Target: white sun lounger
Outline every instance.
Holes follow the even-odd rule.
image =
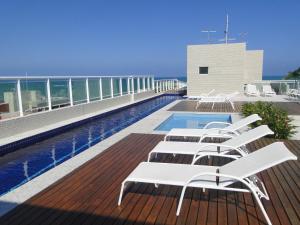
[[[298,90],[296,89],[289,89],[286,94],[287,94],[290,99],[294,98],[292,99],[298,99],[300,96],[300,94]]]
[[[141,182],[153,184],[157,187],[159,185],[168,185],[181,186],[182,189],[176,213],[177,217],[180,212],[185,192],[187,187],[207,189],[213,189],[229,191],[244,192],[249,192],[253,194],[268,224],[271,225],[271,222],[261,201],[262,197],[269,201],[269,197],[264,185],[255,174],[277,165],[288,160],[297,160],[296,156],[290,152],[282,142],[276,142],[225,165],[220,167],[179,164],[161,163],[141,162],[122,183],[118,203],[120,205],[125,188],[131,183]],[[245,188],[236,188],[229,186],[235,183],[240,183],[244,184]]]
[[[260,96],[260,92],[257,90],[256,86],[251,84],[247,84],[245,92],[245,94],[249,96],[253,96],[257,97]]]
[[[253,114],[240,120],[232,124],[231,123],[221,122],[211,122],[205,125],[203,129],[183,129],[179,128],[171,129],[166,135],[164,139],[167,142],[168,138],[174,136],[187,138],[185,137],[197,137],[202,138],[205,134],[206,138],[207,136],[212,137],[219,137],[231,135],[238,135],[240,134],[238,130],[239,130],[246,127],[251,124],[262,119],[259,115],[255,114]],[[208,128],[212,126],[213,125],[228,125],[224,128]]]
[[[276,94],[276,92],[272,89],[270,85],[263,85],[263,90],[262,94],[265,96],[275,96]]]
[[[202,98],[210,96],[215,90],[216,89],[212,89],[211,91],[207,93],[203,93],[197,96],[191,96],[193,95],[188,96],[184,96],[182,97],[187,97],[187,99],[192,100],[200,100]]]
[[[193,164],[201,158],[207,156],[214,156],[231,158],[235,159],[245,155],[249,152],[246,150],[245,145],[250,143],[264,136],[273,134],[273,131],[269,129],[268,125],[262,125],[260,126],[245,132],[238,136],[235,136],[228,140],[221,143],[213,143],[191,142],[170,142],[162,141],[157,144],[151,151],[148,156],[148,162],[153,158],[153,155],[157,156],[157,154],[171,154],[175,155],[179,154],[192,155],[193,157]],[[233,153],[238,153],[234,155],[228,153]]]
[[[197,103],[195,108],[197,109],[202,103],[212,103],[212,110],[214,107],[215,103],[229,103],[234,111],[235,109],[234,104],[232,100],[232,98],[239,94],[239,92],[235,92],[230,94],[224,95],[220,95],[204,97],[200,99]]]

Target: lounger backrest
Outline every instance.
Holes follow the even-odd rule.
[[[216,89],[212,89],[211,91],[207,93],[207,96],[211,95],[215,90]]]
[[[226,129],[234,131],[236,131],[244,127],[245,127],[250,124],[263,119],[257,114],[253,114],[240,120],[226,127]]]
[[[219,168],[219,173],[230,175],[243,179],[256,174],[262,171],[279,164],[288,160],[297,160],[297,158],[294,154],[290,152],[283,142],[276,142],[269,145],[247,155],[229,163]]]
[[[255,85],[248,84],[247,87],[247,91],[251,93],[257,93],[257,90]]]
[[[263,92],[273,92],[273,91],[270,85],[263,85]]]
[[[255,128],[248,131],[244,132],[240,135],[227,140],[228,141],[223,142],[222,144],[230,146],[237,148],[252,142],[253,141],[258,139],[267,135],[273,134],[274,132],[266,125],[262,125],[260,126]]]

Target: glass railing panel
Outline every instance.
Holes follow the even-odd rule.
[[[149,87],[148,80],[149,80],[146,76],[145,81],[145,88],[147,91]]]
[[[111,80],[110,78],[102,78],[102,93],[103,99],[110,98],[111,98],[111,91],[110,87],[111,83],[110,84]]]
[[[144,91],[144,79],[143,78],[139,78],[140,84],[140,91]]]
[[[52,108],[57,108],[65,106],[70,105],[69,89],[68,84],[68,80],[64,79],[60,79],[54,80],[51,79],[50,81],[50,85],[51,99]]]
[[[131,94],[134,93],[133,88],[132,78],[130,78],[129,83],[129,85],[130,89],[129,89]]]
[[[83,103],[87,102],[86,82],[86,79],[72,79],[72,87],[73,103],[74,105]]]
[[[123,95],[128,94],[128,83],[127,85],[128,79],[127,78],[123,78],[122,81],[122,93]]]
[[[0,81],[0,119],[3,119],[15,116],[18,116],[19,109],[17,93],[17,82],[15,81],[6,81],[2,80],[4,81]]]
[[[21,88],[22,104],[24,113],[27,114],[29,113],[43,111],[48,109],[48,105],[47,86],[47,80],[21,80],[20,83]]]
[[[114,78],[113,81],[113,93],[114,97],[119,96],[120,96],[120,79],[118,78]]]
[[[139,78],[134,78],[134,93],[137,93],[138,91],[138,80],[137,79]]]
[[[99,79],[91,78],[90,77],[88,81],[89,87],[90,102],[91,101],[101,100],[100,99],[100,90]]]
[[[154,88],[152,86],[152,78],[150,76],[149,80],[149,84],[148,82],[149,89],[150,89]]]

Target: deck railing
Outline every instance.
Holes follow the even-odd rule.
[[[293,89],[300,90],[300,81],[298,80],[264,80],[260,81],[256,81],[252,83],[257,87],[259,91],[262,91],[262,86],[268,84],[266,85],[270,85],[274,91],[278,94],[284,95],[288,93],[290,89]]]
[[[159,80],[155,80],[154,83],[155,92],[157,93],[162,92],[173,90],[178,90],[186,87],[186,83],[177,79],[161,79]]]
[[[175,79],[159,80],[155,81],[153,76],[144,75],[146,76],[48,76],[50,77],[42,76],[0,77],[0,119],[22,116],[33,113],[43,111],[50,111],[54,109],[69,106],[88,103],[96,101],[101,101],[105,99],[114,98],[126,95],[132,95],[148,91],[152,91],[157,93],[182,88],[185,84]]]

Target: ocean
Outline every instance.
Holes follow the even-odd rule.
[[[282,80],[284,77],[284,75],[264,75],[263,78],[263,80]],[[187,80],[186,76],[179,76],[174,78],[176,79],[186,82]],[[158,77],[155,79],[167,79],[169,78],[163,77]]]
[[[281,80],[286,76],[284,75],[264,75],[263,78],[263,80]]]

